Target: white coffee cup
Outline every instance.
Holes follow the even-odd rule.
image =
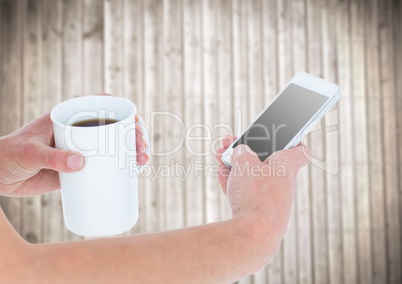
[[[136,108],[135,104],[128,100],[121,98],[109,96],[84,96],[65,101],[56,106],[51,113],[51,119],[53,123],[56,148],[65,149],[80,153],[85,157],[85,164],[82,170],[72,173],[59,173],[64,218],[65,224],[69,230],[76,234],[88,237],[110,236],[120,234],[128,230],[135,225],[138,219],[138,177],[139,167],[137,167],[136,152],[135,122]],[[81,126],[71,126],[75,123],[89,119],[113,119],[118,122],[106,125],[85,127]],[[147,132],[144,128],[145,141],[149,144]]]

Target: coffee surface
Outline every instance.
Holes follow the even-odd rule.
[[[87,119],[89,120],[84,120],[73,123],[72,126],[83,127],[94,127],[106,125],[118,122],[118,120],[110,119]]]

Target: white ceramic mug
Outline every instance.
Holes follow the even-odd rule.
[[[51,113],[51,119],[53,123],[56,148],[65,149],[81,153],[85,159],[85,167],[76,173],[59,173],[64,218],[65,224],[70,231],[79,235],[90,237],[110,236],[120,234],[128,230],[135,225],[138,219],[138,170],[136,158],[136,148],[135,125],[136,105],[130,101],[122,98],[108,96],[85,96],[68,100],[56,106]],[[108,125],[85,127],[71,125],[89,119],[113,119],[117,122]],[[143,131],[148,145],[149,139],[146,131]]]

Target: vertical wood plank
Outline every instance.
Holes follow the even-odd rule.
[[[155,55],[157,64],[158,84],[154,109],[157,110],[164,110],[166,105],[165,78],[165,63],[164,59],[165,45],[165,31],[163,26],[164,22],[164,16],[165,2],[163,1],[159,1],[154,8],[156,17],[155,25],[156,29],[156,40],[155,42],[156,46]],[[163,174],[161,174],[156,180],[156,184],[158,191],[158,206],[159,230],[166,231],[166,205],[164,202],[166,194],[165,188],[166,178]],[[162,138],[166,136],[168,126],[165,120],[156,120],[156,124],[152,125],[157,131],[157,137],[160,138],[155,148],[160,152],[165,152],[166,146],[165,139]],[[163,155],[157,158],[154,166],[166,165],[166,157]]]
[[[325,172],[318,166],[310,163],[311,191],[312,236],[313,274],[314,283],[329,283],[328,266],[327,220],[326,207],[326,191]],[[307,36],[308,40],[307,59],[307,68],[308,72],[321,77],[323,73],[322,52],[322,10],[323,2],[318,3],[310,0],[307,3]],[[314,157],[324,157],[326,150],[324,146],[322,131],[310,135],[310,139],[309,143]]]
[[[262,69],[263,75],[263,92],[264,106],[266,106],[275,96],[279,90],[278,73],[278,37],[277,28],[278,16],[276,12],[277,10],[277,0],[271,0],[269,1],[262,1],[262,23],[263,45],[263,65]],[[277,279],[274,277],[280,275],[275,271],[280,263],[280,259],[277,257],[273,262],[267,266],[265,270],[266,276],[265,283],[276,283]],[[274,271],[271,277],[270,271]]]
[[[217,12],[217,25],[216,29],[217,41],[217,61],[218,67],[217,75],[218,79],[217,86],[217,96],[219,116],[219,123],[217,127],[219,137],[222,138],[227,135],[233,135],[234,121],[234,104],[232,96],[233,88],[233,82],[232,78],[233,68],[233,50],[231,28],[232,4],[231,0],[225,0],[221,1],[218,1]],[[220,219],[223,220],[231,217],[231,209],[226,197],[220,192]],[[220,147],[221,143],[215,147]]]
[[[263,60],[263,42],[262,19],[263,14],[262,5],[262,1],[258,0],[251,0],[246,2],[246,10],[247,20],[246,24],[247,44],[247,93],[249,97],[249,112],[250,110],[249,122],[259,114],[264,108],[264,90]],[[266,283],[266,270],[263,269],[255,274],[251,277],[251,283]]]
[[[278,16],[276,12],[277,10],[277,4],[276,0],[271,0],[267,1],[262,1],[262,19],[263,49],[263,59],[262,63],[263,81],[263,87],[264,106],[268,104],[276,95],[279,90],[278,79],[278,39],[277,26]]]
[[[299,59],[293,58],[292,45],[292,1],[287,0],[285,1],[279,0],[277,14],[278,12],[278,44],[279,72],[279,80],[278,78],[280,89],[292,78],[293,74],[292,66],[295,60]],[[296,238],[295,205],[293,208],[285,237],[282,243],[282,257],[283,283],[294,283],[298,281],[296,279],[297,275],[297,258],[295,257],[296,253]]]
[[[353,101],[352,106],[354,129],[353,143],[354,161],[355,184],[356,200],[356,212],[358,264],[358,278],[361,283],[372,283],[371,244],[369,210],[369,190],[368,177],[367,156],[366,109],[365,82],[364,71],[366,68],[364,60],[364,35],[363,24],[364,18],[361,1],[352,0],[350,9],[351,15],[351,65],[352,87],[351,92]]]
[[[81,48],[82,64],[81,66],[83,79],[81,83],[82,90],[80,95],[95,95],[103,92],[103,64],[104,60],[103,55],[103,44],[102,40],[104,32],[103,29],[103,2],[94,0],[81,0],[81,26]],[[113,77],[108,81],[112,86],[116,76],[121,82],[121,72],[115,72],[117,73],[114,78],[114,69],[110,66],[110,71],[105,78]],[[108,43],[117,44],[122,48],[122,42],[117,41],[121,38],[108,38]],[[114,95],[113,88],[112,87],[109,92]],[[109,19],[114,17],[109,15],[105,18]],[[122,96],[118,91],[115,95]],[[119,64],[119,60],[115,60],[116,64]],[[119,19],[121,22],[121,14],[119,14]],[[115,5],[117,10],[120,5]],[[105,46],[109,49],[109,44]],[[114,53],[121,54],[118,51]]]
[[[141,70],[141,63],[142,19],[142,5],[141,0],[123,0],[123,40],[123,48],[124,52],[123,55],[124,95],[126,97],[133,101],[138,106],[138,111],[141,115],[144,99],[141,90],[142,75]]]
[[[395,64],[395,81],[394,79],[395,87],[396,100],[397,116],[397,123],[398,145],[402,143],[402,81],[402,35],[399,30],[402,25],[402,5],[401,1],[394,1],[393,12],[393,24],[394,44]],[[402,229],[402,151],[399,146],[399,163],[398,161],[399,169],[399,208],[400,212],[399,216],[400,220],[400,230]],[[400,231],[400,234],[401,258],[402,260],[402,232]]]
[[[386,246],[384,195],[383,157],[381,114],[382,112],[381,105],[379,56],[380,44],[378,40],[379,34],[378,28],[379,24],[378,19],[378,0],[370,0],[365,6],[365,25],[366,67],[365,71],[366,77],[367,106],[368,150],[369,175],[370,179],[369,182],[371,205],[370,223],[371,227],[371,241],[373,268],[372,266],[373,283],[387,283],[387,269]]]
[[[83,60],[82,66],[83,70],[83,91],[82,95],[94,95],[103,92],[103,19],[103,2],[94,0],[83,0],[82,16],[83,20],[82,34]]]
[[[5,111],[5,104],[3,103],[3,99],[4,95],[3,95],[1,86],[2,86],[3,77],[2,64],[2,46],[0,43],[0,111],[2,115]],[[6,134],[4,129],[3,120],[1,120],[0,123],[0,135],[2,136]],[[1,42],[3,38],[2,33],[3,35],[3,30],[1,26],[0,27],[0,40]],[[2,15],[2,8],[3,4],[4,3],[0,2],[0,15]],[[3,197],[0,197],[0,208],[3,204]]]
[[[159,94],[163,96],[163,64],[160,54],[162,52],[160,42],[162,38],[160,34],[162,31],[161,26],[163,22],[162,13],[163,5],[161,1],[143,1],[143,8],[144,17],[143,28],[143,49],[144,53],[143,60],[143,71],[144,76],[143,89],[145,101],[144,102],[144,113],[149,114],[143,118],[147,124],[150,125],[152,142],[151,143],[155,150],[159,153],[163,149],[161,132],[164,124],[157,120],[151,125],[150,115],[151,111],[157,111],[163,109],[163,102]],[[153,232],[160,231],[163,225],[161,216],[162,210],[162,197],[163,185],[159,177],[155,176],[156,180],[147,181],[145,185],[146,190],[145,195],[145,217],[147,221],[146,228],[146,232]],[[154,156],[151,161],[151,166],[157,168],[162,160],[159,156]]]
[[[204,206],[205,218],[204,222],[208,223],[219,221],[219,209],[221,193],[219,190],[219,184],[213,166],[217,164],[215,160],[214,152],[215,146],[213,141],[218,137],[217,131],[214,127],[218,122],[219,111],[217,97],[218,72],[217,55],[217,36],[216,32],[217,20],[216,14],[217,10],[216,7],[217,1],[209,0],[204,0],[201,8],[202,10],[201,20],[202,26],[202,60],[203,68],[202,72],[203,106],[202,122],[205,127],[202,135],[206,137],[203,147],[203,151],[205,151],[203,176],[205,180],[204,184],[205,186]]]
[[[379,40],[381,44],[380,53],[380,87],[382,110],[383,147],[385,178],[385,200],[386,204],[385,209],[386,223],[388,278],[388,283],[399,283],[402,281],[401,276],[401,253],[399,213],[398,172],[398,166],[397,153],[398,151],[396,130],[395,87],[394,80],[396,79],[394,71],[395,69],[394,63],[395,57],[393,46],[393,32],[392,19],[393,1],[379,1]]]
[[[124,41],[123,52],[123,67],[124,85],[123,96],[129,99],[135,103],[137,107],[138,114],[142,117],[146,116],[144,109],[144,98],[142,90],[142,81],[143,75],[141,71],[142,45],[142,9],[141,0],[123,0],[123,15],[124,19],[123,24]],[[146,221],[144,211],[145,197],[144,199],[145,181],[143,175],[139,175],[138,186],[138,195],[139,217],[136,225],[130,230],[129,234],[136,234],[144,232],[145,223]],[[149,123],[146,128],[149,132]]]
[[[245,1],[236,0],[231,2],[232,8],[232,51],[233,73],[232,77],[233,83],[233,95],[234,105],[233,105],[235,113],[234,117],[235,129],[235,134],[240,135],[249,122],[249,106],[247,96],[247,54],[246,24],[245,5]]]
[[[306,167],[299,171],[296,183],[296,192],[295,207],[297,238],[297,250],[295,254],[295,257],[297,261],[297,271],[296,275],[298,283],[312,283],[311,235],[310,196],[309,169]],[[293,69],[293,73],[303,72],[307,69],[306,60],[306,24],[306,10],[305,1],[301,0],[294,0],[292,4],[292,35]],[[303,142],[309,145],[308,141]]]
[[[185,114],[186,136],[199,137],[204,135],[200,128],[194,128],[202,119],[203,108],[202,99],[202,82],[201,73],[202,69],[201,52],[202,43],[201,30],[201,6],[200,1],[183,1],[183,11],[184,15],[183,24],[184,32],[183,36],[184,52],[184,75],[183,79],[185,100],[184,98]],[[198,225],[204,222],[203,201],[203,196],[204,184],[201,172],[196,171],[196,164],[203,160],[197,155],[202,151],[202,144],[200,140],[186,142],[185,165],[195,168],[190,173],[195,175],[194,178],[186,179],[185,185],[186,211],[186,225],[191,226]]]
[[[64,100],[82,95],[82,75],[83,71],[82,66],[82,6],[81,0],[63,0],[63,4],[62,9],[63,13],[62,17],[63,21],[63,26],[62,61],[62,76],[63,88],[62,90],[63,94],[62,98]]]
[[[165,96],[166,100],[166,105],[165,110],[183,119],[184,115],[183,103],[184,99],[183,94],[183,38],[182,19],[183,7],[181,1],[166,1],[164,21],[165,43],[164,72],[166,88]],[[178,175],[174,173],[171,177],[166,177],[166,181],[164,186],[165,196],[164,200],[166,211],[164,212],[165,226],[166,230],[182,228],[185,223],[185,214],[184,216],[185,204],[183,186],[185,182],[184,176]],[[181,132],[180,122],[171,117],[167,117],[165,123],[167,138],[165,142],[165,150],[174,152],[165,157],[166,164],[172,162],[187,166],[184,162],[184,147],[177,148],[180,144],[183,138],[184,133]]]
[[[83,73],[82,58],[82,4],[81,0],[63,0],[62,10],[63,12],[62,17],[63,21],[62,26],[63,31],[62,50],[62,99],[65,100],[76,97],[81,96],[83,90],[82,73]],[[65,226],[64,231],[64,240],[76,240],[83,238],[72,233]]]
[[[325,121],[325,125],[324,133],[326,140],[326,153],[324,163],[326,174],[326,184],[327,194],[326,199],[328,222],[328,232],[327,236],[328,246],[328,257],[329,275],[330,283],[342,283],[343,268],[342,265],[342,246],[341,203],[339,171],[339,103],[324,117]],[[336,1],[330,0],[326,2],[322,12],[323,64],[323,77],[328,80],[334,82],[338,82],[337,73],[338,64],[335,47],[336,47],[336,20],[333,12],[336,8]]]
[[[260,0],[251,0],[247,1],[246,10],[247,20],[246,24],[247,42],[247,78],[246,87],[249,98],[249,120],[251,120],[257,116],[264,108],[263,86],[262,53],[262,4]]]
[[[339,167],[342,207],[342,230],[343,234],[342,238],[343,248],[343,283],[357,283],[358,279],[357,274],[356,227],[354,206],[355,202],[353,166],[353,153],[350,145],[353,145],[352,136],[353,132],[351,108],[351,93],[350,50],[351,46],[349,34],[350,34],[350,26],[349,1],[338,2],[338,7],[336,11],[336,36],[337,40],[336,45],[336,49],[338,61],[338,82],[343,91],[343,96],[339,103],[339,124],[340,146],[340,155]]]
[[[23,107],[22,112],[23,124],[26,124],[40,116],[42,113],[41,103],[42,103],[40,75],[42,70],[41,65],[41,2],[32,0],[26,0],[22,2],[23,24],[23,33],[22,37],[23,51],[23,55],[21,59],[23,76],[22,87],[22,93],[23,97],[22,102]],[[36,243],[41,241],[41,196],[33,196],[31,197],[26,197],[22,199],[22,223],[21,234],[24,239],[31,243]]]
[[[50,112],[53,107],[61,101],[62,95],[62,0],[43,0],[42,5],[42,34],[41,38],[42,44],[42,70],[41,81],[42,103],[43,112]],[[59,242],[63,240],[63,235],[64,225],[60,192],[56,191],[42,195],[42,242]]]
[[[239,283],[363,283],[399,283],[401,279],[401,227],[402,223],[401,170],[402,152],[397,146],[401,140],[402,102],[401,36],[398,30],[401,24],[401,1],[356,0],[346,1],[328,0],[320,3],[312,0],[186,1],[183,8],[181,1],[105,0],[12,1],[0,0],[0,60],[1,134],[7,134],[47,111],[63,99],[98,93],[105,87],[106,91],[132,99],[137,105],[140,113],[148,114],[154,110],[168,110],[181,116],[187,127],[200,122],[211,126],[217,122],[229,124],[212,130],[212,139],[231,133],[230,124],[240,133],[261,106],[269,102],[283,84],[296,72],[308,70],[340,84],[344,93],[339,103],[340,171],[338,176],[327,175],[317,169],[303,169],[298,176],[295,208],[282,252],[265,271],[243,279]],[[196,180],[181,181],[181,177],[159,178],[152,182],[148,176],[140,186],[140,221],[131,233],[151,232],[224,219],[232,216],[226,198],[219,193],[215,178],[201,174]],[[59,191],[38,198],[16,199],[2,197],[0,203],[15,228],[29,241],[55,242],[80,238],[68,232],[63,225]],[[169,121],[157,121],[155,126],[156,150],[172,149],[180,139],[180,129],[170,126]],[[167,165],[170,160],[195,168],[196,159],[209,165],[214,163],[213,157],[196,158],[183,147],[181,151],[164,158],[152,157],[152,166]],[[336,141],[327,136],[328,162],[335,158]],[[193,150],[209,150],[207,141],[189,144]],[[325,150],[325,145],[314,141],[310,145],[314,152]],[[325,117],[327,128],[336,123],[336,116]],[[204,136],[205,132],[197,130],[191,134]],[[149,127],[151,116],[143,115]],[[304,57],[308,43],[308,60]]]
[[[265,57],[270,59],[271,63],[266,66],[271,66],[270,70],[270,77],[265,79],[268,83],[268,85],[274,88],[274,93],[270,94],[272,99],[281,88],[280,82],[279,59],[279,38],[280,34],[279,31],[279,27],[280,15],[278,14],[280,2],[276,0],[271,0],[266,7],[268,16],[271,20],[270,19],[269,31],[273,34],[267,35],[267,31],[265,38],[271,43],[267,45],[269,46],[268,52],[265,53]],[[268,277],[269,283],[283,283],[282,259],[283,249],[282,249],[271,262],[268,266]],[[271,65],[275,63],[275,67]]]
[[[123,51],[123,13],[122,0],[105,0],[104,3],[104,66],[104,91],[120,97],[124,97],[123,90],[123,57],[122,59]]]
[[[0,43],[0,86],[3,86],[2,85],[3,80],[2,61],[2,46]],[[4,96],[2,92],[2,88],[0,87],[0,108],[1,114],[3,114],[5,110],[5,105],[3,102],[3,98]],[[4,129],[3,120],[1,120],[0,123],[0,135],[2,136],[6,134]],[[0,27],[0,41],[4,40],[3,39],[3,30],[1,25]],[[3,4],[4,3],[0,2],[0,15],[4,15],[2,13],[2,8]],[[4,198],[0,197],[0,207],[3,203],[3,199]]]
[[[235,133],[238,137],[242,133],[249,123],[251,119],[250,114],[250,105],[248,89],[248,68],[247,21],[247,7],[246,5],[247,1],[243,1],[232,1],[232,34],[233,42],[232,40],[233,50],[233,77],[232,79],[234,83],[233,95],[235,116]],[[251,282],[250,277],[244,277],[237,283],[246,284]]]
[[[22,97],[22,63],[21,59],[22,55],[22,7],[21,2],[9,0],[4,0],[0,2],[1,7],[0,24],[1,31],[2,59],[1,72],[2,82],[1,89],[3,110],[0,115],[3,125],[3,133],[8,134],[21,127],[22,121],[22,110],[23,106]],[[21,203],[21,199],[17,198],[3,198],[3,211],[17,232],[21,233],[22,218],[21,213],[22,208]]]

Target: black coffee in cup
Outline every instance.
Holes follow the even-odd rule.
[[[96,119],[90,119],[78,121],[73,124],[72,125],[72,126],[81,127],[93,127],[102,126],[115,123],[119,121],[118,120],[112,119],[107,119],[109,118],[104,119],[100,119],[94,118]]]

